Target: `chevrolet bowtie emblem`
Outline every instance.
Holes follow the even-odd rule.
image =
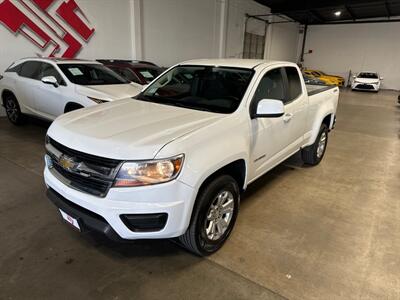
[[[62,168],[66,170],[71,171],[76,168],[77,164],[72,157],[66,156],[67,155],[62,155],[59,160],[59,164]]]

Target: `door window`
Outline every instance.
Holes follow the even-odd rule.
[[[21,69],[20,76],[37,80],[39,80],[39,76],[41,71],[41,65],[42,63],[38,61],[28,61],[23,64]]]
[[[281,100],[282,102],[285,98],[284,87],[284,82],[282,74],[281,68],[277,68],[270,71],[265,74],[261,80],[258,86],[252,101],[258,103],[260,100],[265,99]]]
[[[284,82],[284,78],[282,72],[282,68],[277,68],[267,72],[260,81],[258,86],[253,97],[251,105],[251,113],[255,113],[259,101],[263,99],[267,99],[278,100],[284,101],[285,97]]]
[[[39,75],[40,80],[44,77],[51,76],[55,77],[57,80],[58,84],[62,85],[66,85],[65,82],[58,71],[50,64],[46,63],[42,63],[41,71],[40,76]]]
[[[287,98],[285,102],[290,102],[299,97],[302,93],[302,87],[301,82],[298,71],[295,67],[285,67],[288,83]]]

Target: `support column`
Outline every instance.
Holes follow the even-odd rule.
[[[220,13],[219,14],[219,22],[218,43],[218,57],[221,58],[225,58],[226,56],[226,48],[227,32],[227,28],[228,14],[229,0],[218,0]]]
[[[144,59],[143,47],[142,20],[142,0],[130,0],[131,20],[131,38],[132,54],[132,58],[139,60]]]

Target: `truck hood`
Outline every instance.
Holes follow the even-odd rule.
[[[139,94],[142,90],[142,86],[138,84],[132,83],[126,84],[104,85],[96,85],[88,86],[76,85],[76,89],[79,94],[83,95],[110,101],[124,99],[129,97],[133,97]]]
[[[152,159],[164,145],[191,132],[195,131],[224,117],[225,115],[165,105],[153,103],[132,99],[127,99],[119,101],[112,102],[78,110],[63,115],[55,120],[48,131],[48,136],[67,147],[86,153],[103,157],[124,160]]]

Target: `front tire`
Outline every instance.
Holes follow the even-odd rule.
[[[6,112],[8,118],[11,123],[15,125],[19,125],[23,124],[24,120],[24,117],[22,113],[18,102],[14,95],[9,94],[11,95],[6,95],[4,101],[4,105]]]
[[[186,249],[195,254],[201,256],[206,256],[215,252],[221,248],[229,236],[234,226],[239,209],[240,197],[240,191],[237,183],[230,175],[221,175],[212,181],[200,191],[194,207],[190,224],[185,234],[179,237],[179,240]]]
[[[320,130],[316,140],[315,143],[309,146],[304,148],[301,152],[303,161],[306,164],[314,166],[319,164],[324,156],[326,149],[328,141],[328,128],[326,124],[322,124],[320,128]]]

